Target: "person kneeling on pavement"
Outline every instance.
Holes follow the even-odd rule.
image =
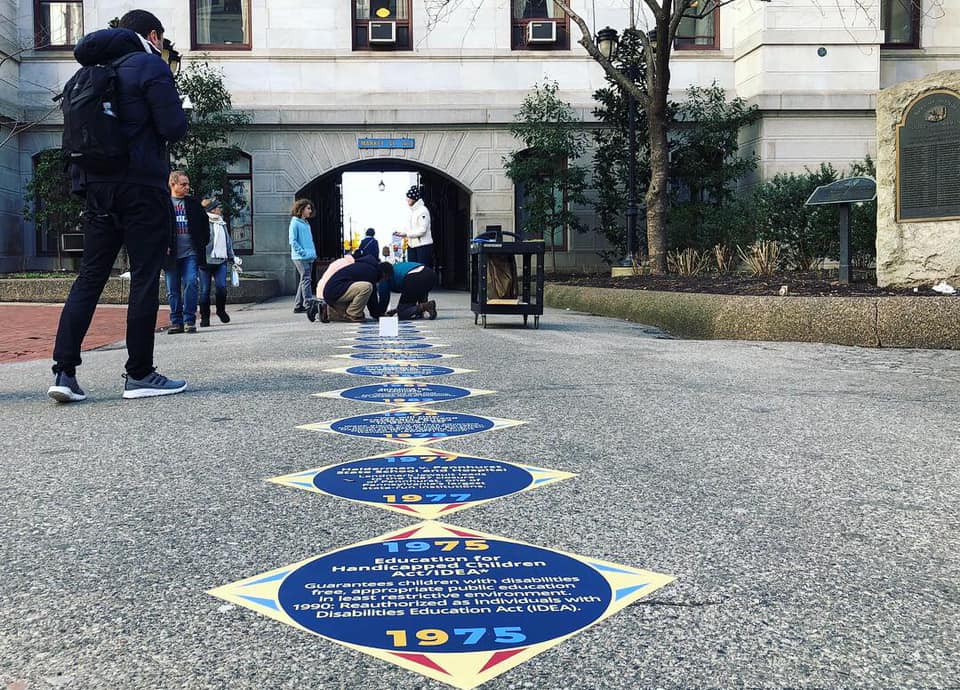
[[[380,265],[382,279],[378,286],[378,300],[380,307],[389,316],[397,315],[400,320],[410,320],[426,317],[432,320],[438,315],[435,301],[429,299],[429,292],[436,284],[436,274],[432,268],[416,262],[402,262],[395,264],[383,261]],[[396,309],[387,311],[391,291],[401,293]]]
[[[380,265],[374,257],[364,256],[347,265],[341,267],[328,277],[322,289],[323,304],[320,308],[321,321],[326,322],[330,320],[353,322],[364,322],[363,312],[374,293],[374,285],[380,281]],[[379,316],[379,309],[372,307],[373,316]]]

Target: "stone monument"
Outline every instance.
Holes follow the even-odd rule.
[[[901,83],[880,92],[877,103],[877,281],[879,286],[928,286],[943,280],[955,286],[960,285],[960,71],[945,71],[914,81]]]

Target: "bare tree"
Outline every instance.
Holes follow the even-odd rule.
[[[670,86],[670,58],[679,27],[683,18],[700,19],[708,17],[722,7],[737,2],[768,2],[772,0],[630,0],[630,26],[627,30],[635,33],[644,49],[647,71],[644,89],[617,69],[607,57],[602,54],[586,21],[570,7],[570,0],[553,0],[578,28],[582,36],[578,42],[612,79],[646,111],[648,125],[650,166],[650,184],[646,193],[647,241],[652,270],[657,273],[666,273],[666,227],[668,204],[667,184],[669,171],[667,102]],[[850,26],[862,12],[867,24],[881,31],[875,20],[880,0],[853,0],[852,7],[849,0],[785,0],[794,3],[807,3],[826,14],[828,10],[838,12],[845,25]],[[426,0],[428,32],[469,0]],[[927,18],[941,18],[944,14],[944,0],[903,0],[899,1],[911,4]],[[641,30],[637,28],[635,5],[645,6],[648,24]],[[470,0],[474,12],[485,0]]]
[[[0,115],[0,145],[2,147],[22,133],[44,122],[59,109],[59,104],[54,102],[43,112],[36,116],[26,117],[22,109],[18,107],[17,117],[4,116]],[[0,50],[0,71],[9,62],[19,63],[20,56],[29,51],[44,48],[51,45],[51,36],[39,32],[27,39],[20,37],[19,44],[16,49],[9,53]],[[55,88],[19,77],[15,84],[2,76],[0,81],[11,87],[19,93],[21,84],[29,84],[49,93],[52,98],[58,95],[62,87],[59,85]],[[15,30],[19,32],[18,28],[14,25]]]

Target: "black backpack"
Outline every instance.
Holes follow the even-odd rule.
[[[128,145],[116,113],[116,69],[129,55],[107,65],[93,65],[81,67],[65,85],[60,106],[63,113],[64,125],[62,148],[68,164],[74,164],[87,172],[103,174],[125,170],[129,161]]]

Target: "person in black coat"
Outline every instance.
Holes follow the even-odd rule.
[[[380,251],[378,242],[375,236],[376,230],[371,227],[366,230],[365,236],[359,245],[357,250],[353,254],[354,258],[358,259],[364,256],[370,256],[380,260]]]
[[[81,347],[98,301],[121,247],[125,245],[131,266],[126,335],[127,358],[123,398],[137,398],[178,393],[186,388],[186,381],[169,379],[154,370],[154,334],[159,304],[158,280],[169,244],[172,216],[167,183],[169,171],[167,143],[184,138],[189,126],[169,67],[160,56],[164,27],[155,15],[143,10],[131,10],[120,19],[120,28],[96,31],[83,37],[74,49],[74,56],[82,66],[122,62],[117,66],[116,95],[112,106],[128,144],[128,164],[105,173],[94,174],[72,166],[71,177],[74,192],[85,196],[86,206],[83,216],[84,252],[79,273],[61,313],[53,354],[55,379],[47,394],[59,402],[75,402],[86,398],[76,379],[76,367],[81,364]]]
[[[170,312],[170,325],[167,334],[196,333],[196,316],[198,292],[198,269],[205,264],[206,246],[209,242],[210,232],[209,219],[200,202],[190,195],[190,181],[185,172],[177,170],[170,173],[169,183],[174,219],[174,231],[164,269]]]
[[[364,322],[363,312],[374,293],[374,285],[382,278],[379,263],[375,257],[363,256],[353,263],[342,268],[334,273],[325,284],[323,291],[324,304],[321,308],[321,321],[326,322],[330,320],[353,322]]]

